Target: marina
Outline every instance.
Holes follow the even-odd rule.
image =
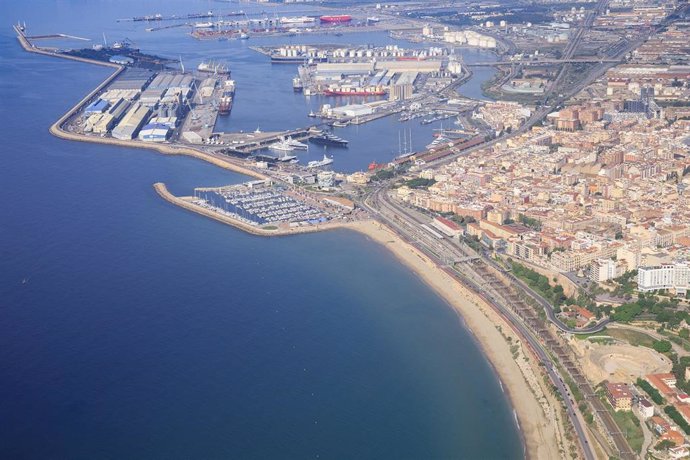
[[[287,231],[302,228],[314,227],[325,224],[339,222],[343,223],[348,221],[348,216],[354,208],[354,203],[343,201],[323,200],[296,192],[288,187],[274,184],[269,180],[259,180],[236,185],[212,188],[195,188],[193,197],[188,200],[193,205],[218,213],[247,225],[270,231]]]

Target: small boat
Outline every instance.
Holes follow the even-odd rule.
[[[317,135],[309,139],[310,142],[321,145],[341,147],[347,147],[348,141],[333,134],[328,132],[323,132],[319,134],[312,132]]]
[[[295,155],[291,155],[286,154],[279,156],[277,159],[277,161],[282,162],[287,162],[294,163],[297,159],[297,157]]]
[[[333,158],[328,158],[324,153],[324,156],[322,160],[316,161],[312,161],[308,162],[307,167],[307,168],[311,169],[329,165],[333,163]]]
[[[315,118],[317,115],[312,111],[310,111],[308,115],[311,118]]]
[[[241,41],[242,40],[246,40],[249,39],[249,35],[246,33],[241,33],[239,37]]]
[[[212,61],[203,61],[197,66],[197,70],[200,72],[216,74],[223,75],[230,75],[230,71],[227,65],[226,65]]]
[[[302,92],[303,90],[303,84],[300,78],[298,77],[294,77],[293,80],[293,91],[296,92]]]
[[[303,150],[307,150],[308,148],[308,144],[304,143],[288,137],[285,141],[287,144],[296,149]]]

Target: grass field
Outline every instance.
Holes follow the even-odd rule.
[[[632,330],[618,329],[610,328],[606,330],[609,335],[614,338],[625,341],[635,346],[642,346],[646,347],[651,348],[655,340],[654,338],[644,333]]]
[[[631,447],[635,452],[640,453],[644,441],[644,437],[642,429],[640,426],[640,420],[630,411],[622,411],[616,412],[611,409],[611,412],[616,423],[628,441]]]

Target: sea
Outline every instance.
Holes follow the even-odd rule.
[[[309,124],[307,113],[317,102],[290,91],[295,66],[273,66],[247,46],[269,43],[314,42],[397,44],[384,33],[258,38],[245,41],[197,42],[182,27],[146,33],[147,24],[116,20],[137,15],[243,10],[249,15],[300,15],[308,8],[198,0],[134,1],[35,0],[0,4],[0,107],[0,459],[511,459],[525,456],[514,413],[491,366],[455,311],[381,245],[347,230],[278,238],[256,237],[180,209],[158,198],[151,184],[164,181],[175,194],[188,194],[196,187],[237,183],[247,179],[192,158],[164,156],[151,151],[63,141],[48,134],[50,124],[108,75],[110,69],[26,53],[19,47],[9,23],[26,20],[29,35],[63,33],[92,39],[78,44],[56,41],[56,47],[89,46],[100,41],[129,39],[145,52],[183,60],[191,67],[208,57],[228,60],[238,85],[236,105],[223,130],[283,129]],[[384,119],[368,125],[344,128],[341,134],[352,142],[348,151],[336,153],[335,169],[354,171],[397,155],[398,120]],[[414,143],[428,144],[434,124],[424,128],[411,122]],[[463,90],[480,96],[480,82],[491,75],[491,69],[480,70]],[[487,53],[462,50],[465,59],[491,59]]]

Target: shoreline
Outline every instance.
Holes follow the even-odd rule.
[[[375,221],[356,222],[345,228],[358,232],[386,248],[401,262],[412,271],[453,309],[460,321],[469,332],[495,374],[516,419],[516,427],[522,440],[525,457],[529,459],[552,459],[561,457],[556,437],[558,433],[551,424],[545,423],[546,417],[533,417],[543,411],[514,358],[506,338],[506,334],[514,339],[511,343],[520,343],[524,350],[528,348],[512,330],[509,324],[494,311],[480,298],[459,282],[452,278],[425,255],[404,241],[389,228]]]
[[[556,438],[557,430],[545,422],[545,417],[533,417],[542,410],[535,395],[531,392],[525,376],[513,357],[504,334],[508,333],[526,348],[508,324],[479,297],[439,268],[426,256],[404,241],[390,229],[373,220],[327,224],[311,227],[299,227],[288,230],[269,230],[257,228],[192,204],[179,197],[172,195],[162,183],[155,183],[154,188],[160,197],[174,205],[258,236],[283,236],[341,229],[356,231],[389,249],[396,258],[416,274],[454,310],[460,321],[469,331],[495,373],[516,419],[516,427],[520,436],[525,457],[543,459],[557,458],[561,456]],[[87,136],[74,133],[62,129],[63,124],[100,91],[126,69],[120,65],[53,53],[31,46],[22,32],[15,26],[20,44],[28,52],[114,68],[116,70],[50,126],[49,132],[60,139],[82,142],[147,149],[166,155],[186,155],[234,172],[259,179],[266,179],[264,175],[226,159],[189,147],[178,147],[171,145],[151,145],[141,142]]]

